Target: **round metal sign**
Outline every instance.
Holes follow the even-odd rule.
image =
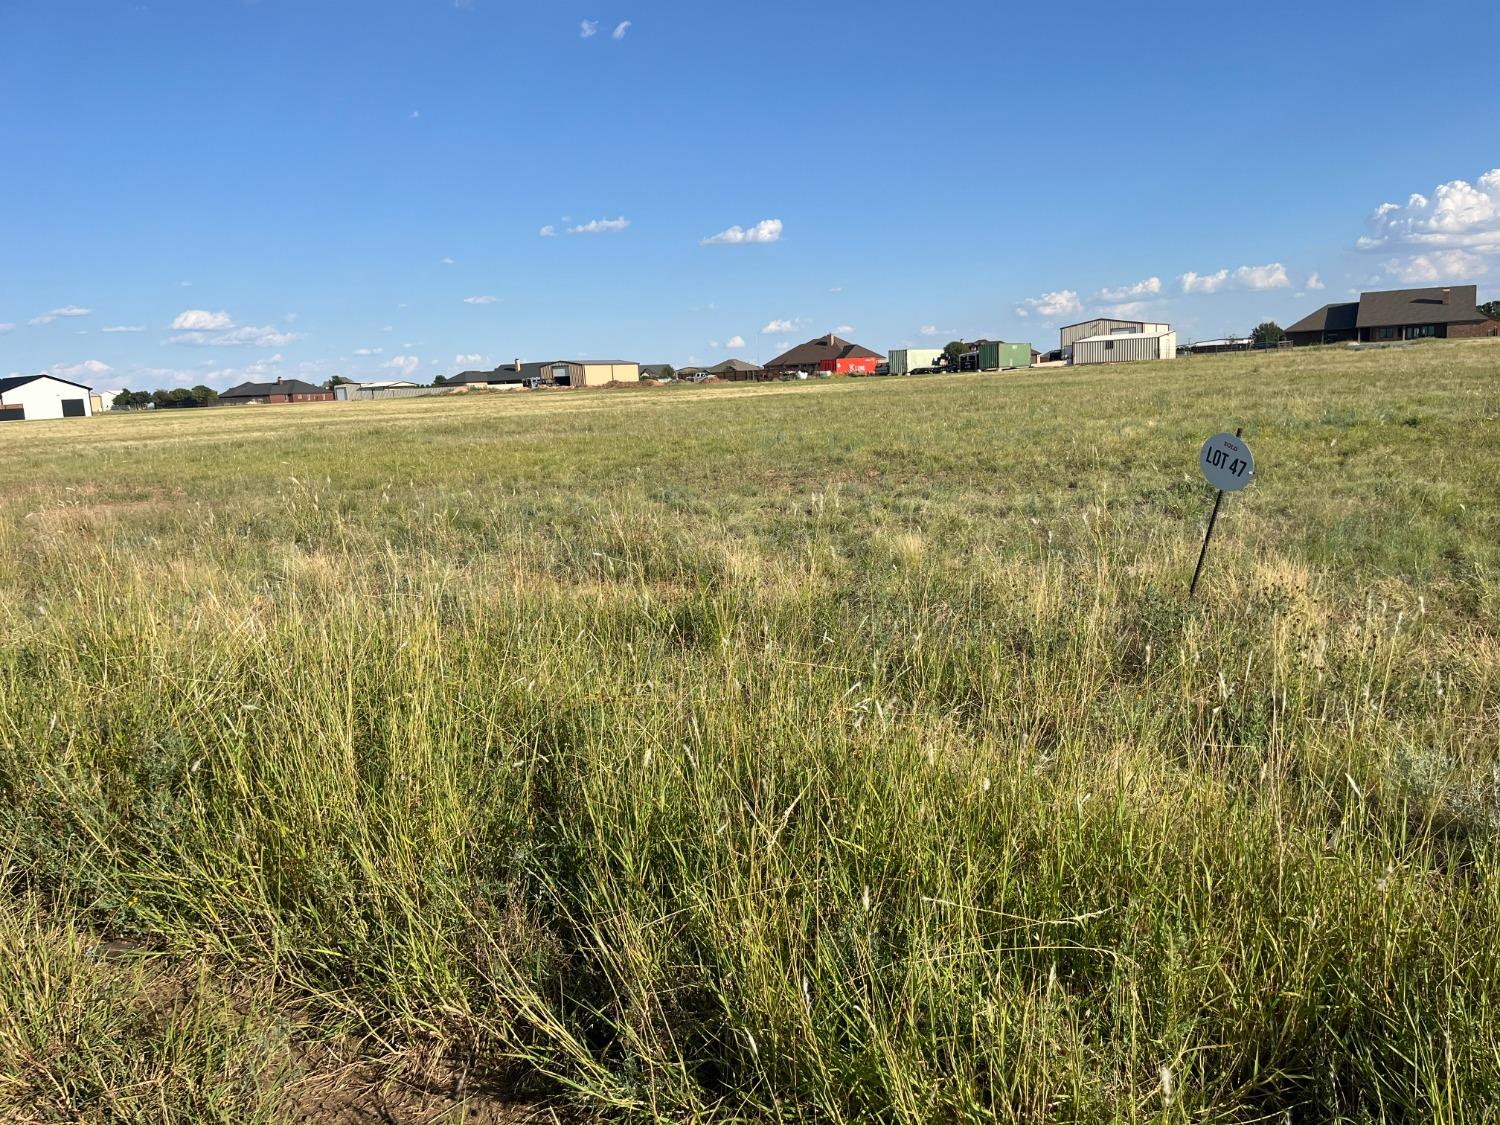
[[[1204,445],[1200,454],[1200,466],[1204,476],[1211,485],[1226,492],[1240,491],[1247,486],[1254,472],[1254,458],[1249,446],[1243,439],[1227,433],[1221,433],[1209,439]]]

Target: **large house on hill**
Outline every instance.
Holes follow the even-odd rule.
[[[766,363],[765,371],[771,375],[821,372],[835,375],[872,374],[885,357],[869,349],[842,339],[830,333],[797,346]]]
[[[1288,339],[1296,346],[1352,342],[1372,342],[1440,338],[1500,337],[1500,320],[1487,317],[1477,309],[1477,288],[1474,284],[1458,286],[1364,292],[1358,301],[1328,304],[1286,329]]]

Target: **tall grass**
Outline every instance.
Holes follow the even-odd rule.
[[[0,467],[20,483],[0,500],[0,563],[16,578],[0,610],[0,840],[6,841],[4,935],[43,928],[74,965],[100,937],[139,942],[167,966],[216,964],[306,1015],[294,1031],[248,1002],[181,1017],[182,1072],[244,1068],[257,1041],[284,1070],[303,1057],[290,1043],[337,1032],[440,1047],[472,1080],[606,1116],[796,1121],[1475,1120],[1500,1098],[1500,878],[1500,760],[1494,475],[1500,456],[1494,349],[1481,345],[1190,362],[1118,372],[368,405],[99,420],[89,431],[35,426],[0,448]],[[1198,441],[1228,424],[1245,424],[1263,473],[1227,510],[1200,605],[1184,601],[1210,494],[1192,476]],[[0,1084],[0,1113],[114,1112],[105,1033],[70,1039],[46,1078]],[[38,1058],[53,970],[12,957],[0,960],[0,1058]],[[265,1077],[237,1111],[289,1115],[284,1077]],[[57,1090],[59,1074],[92,1069],[106,1078]],[[184,1093],[176,1119],[206,1117]]]

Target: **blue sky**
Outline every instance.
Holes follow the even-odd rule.
[[[1500,5],[1359,3],[1147,4],[664,2],[657,0],[0,0],[0,373],[55,370],[101,388],[228,384],[267,376],[434,376],[510,360],[585,356],[683,364],[770,357],[782,347],[831,329],[876,349],[986,335],[1055,347],[1056,326],[1117,307],[1176,325],[1185,340],[1245,331],[1267,316],[1285,323],[1359,288],[1477,280],[1483,297],[1500,296],[1500,114],[1494,57]]]

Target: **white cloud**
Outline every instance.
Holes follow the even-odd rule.
[[[727,349],[742,349],[747,346],[743,337],[739,335],[735,335],[725,342],[723,347]]]
[[[779,241],[783,232],[783,222],[779,219],[765,219],[747,229],[736,225],[701,240],[701,245],[736,245],[769,244]]]
[[[1415,255],[1409,258],[1396,258],[1386,262],[1386,271],[1389,276],[1405,282],[1427,282],[1456,281],[1481,275],[1486,272],[1487,264],[1482,256],[1463,250],[1454,249],[1436,251]]]
[[[844,292],[844,286],[833,286],[835,287],[830,287],[829,292],[833,294],[839,294]]]
[[[1317,272],[1313,272],[1308,278],[1305,283],[1305,288],[1314,291],[1323,290],[1325,286]]]
[[[937,336],[940,330],[934,325],[922,325],[919,331],[920,335],[927,337]]]
[[[838,335],[848,335],[854,332],[853,326],[847,325],[840,325],[833,331]]]
[[[794,319],[773,319],[759,331],[764,335],[778,334],[797,331],[804,322],[802,318]]]
[[[612,34],[612,39],[619,41],[625,37],[632,25],[631,21],[627,20],[617,25]]]
[[[554,225],[549,224],[543,226],[539,232],[540,237],[555,237],[558,231]]]
[[[454,265],[455,261],[451,256],[446,256],[440,260],[440,264],[447,265]]]
[[[595,220],[568,228],[568,234],[584,234],[618,232],[627,228],[631,224],[629,219],[622,217],[614,219]]]
[[[116,325],[114,326],[105,326],[100,330],[104,333],[140,333],[146,331],[146,326]]]
[[[1151,302],[1143,301],[1128,301],[1110,305],[1100,306],[1099,311],[1105,316],[1116,319],[1133,320],[1145,320],[1147,314],[1151,307]]]
[[[13,323],[0,323],[0,335],[3,335],[13,331],[17,326]]]
[[[1027,317],[1033,312],[1048,318],[1062,316],[1078,315],[1082,310],[1082,304],[1076,291],[1068,290],[1046,292],[1039,297],[1027,298],[1015,310],[1017,315]]]
[[[283,332],[273,327],[240,326],[221,333],[199,330],[191,331],[169,338],[170,343],[183,345],[220,347],[231,346],[281,347],[298,339],[298,335]]]
[[[413,110],[409,115],[409,120],[415,120],[419,119],[421,115],[419,110]]]
[[[587,39],[597,35],[599,25],[598,21],[584,20],[580,22],[580,38]]]
[[[496,303],[500,300],[497,296],[491,295],[484,295],[480,296],[472,296],[464,298],[464,303],[475,305],[488,305]]]
[[[1278,262],[1260,266],[1241,266],[1234,270],[1222,269],[1214,273],[1203,275],[1190,271],[1178,278],[1184,294],[1211,294],[1226,290],[1240,290],[1257,291],[1291,287],[1284,265]]]
[[[51,310],[51,311],[33,318],[28,322],[32,326],[40,326],[49,324],[60,318],[69,318],[86,316],[92,313],[91,309],[70,305]]]
[[[419,368],[421,363],[420,358],[416,356],[400,355],[383,364],[385,368],[398,371],[404,375],[409,376]]]
[[[484,362],[484,356],[477,354],[460,354],[455,356],[454,361],[455,365],[470,367],[476,366]]]
[[[1500,167],[1482,174],[1475,183],[1457,180],[1438,185],[1430,197],[1414,192],[1404,204],[1384,203],[1367,218],[1367,233],[1357,241],[1358,248],[1375,251],[1399,250],[1422,251],[1438,249],[1467,251],[1487,255],[1500,255]]]
[[[1099,291],[1095,300],[1107,302],[1122,302],[1160,294],[1162,289],[1162,283],[1160,277],[1152,276],[1131,285],[1114,288],[1104,288]]]
[[[228,329],[234,327],[233,320],[226,311],[215,312],[193,309],[182,312],[175,318],[170,327],[175,330],[208,331]]]
[[[87,376],[101,376],[110,373],[113,369],[107,364],[95,359],[90,359],[76,364],[56,366],[50,369],[50,373],[64,379],[74,379]]]
[[[363,357],[379,355],[383,353],[383,348],[367,348],[359,348],[354,350],[354,355]]]

